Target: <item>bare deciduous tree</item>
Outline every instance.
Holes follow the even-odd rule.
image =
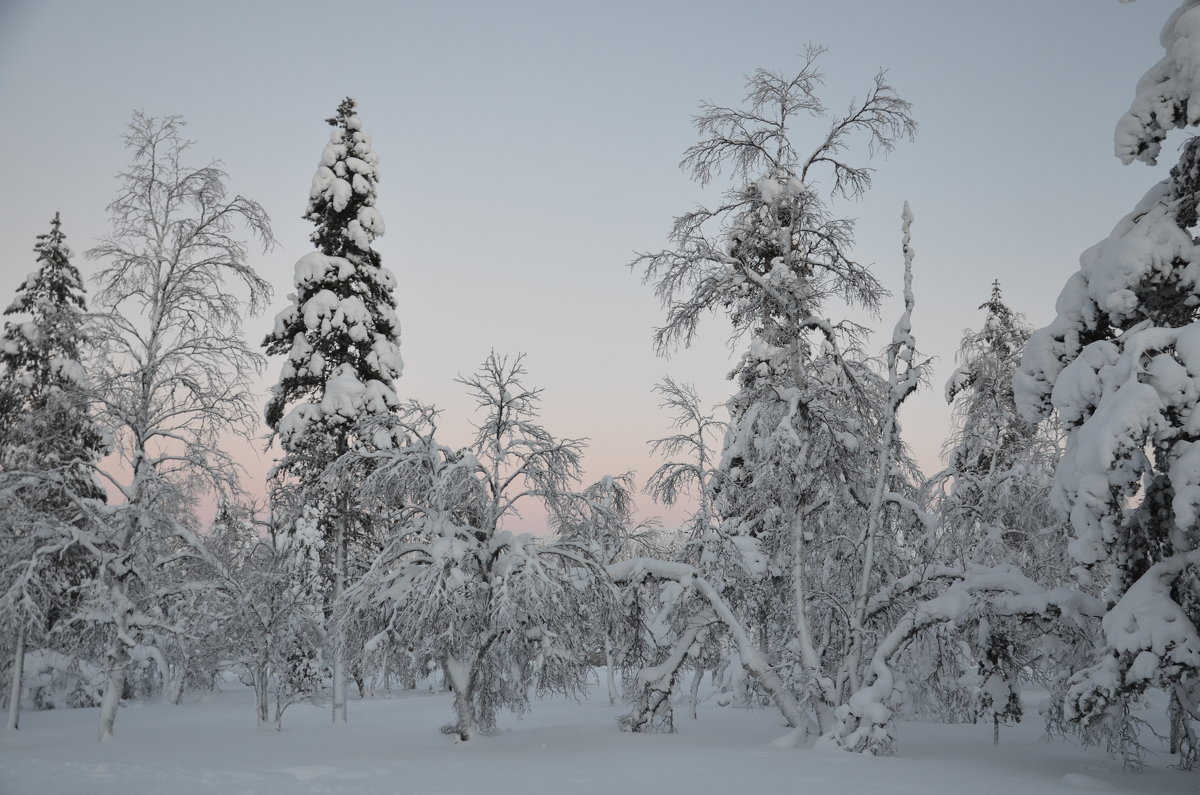
[[[467,447],[454,450],[435,441],[436,411],[411,402],[395,416],[370,420],[377,446],[385,433],[394,439],[391,448],[346,455],[335,471],[353,472],[356,459],[371,459],[374,465],[359,495],[401,515],[395,534],[362,581],[349,590],[348,606],[357,611],[383,609],[384,627],[368,646],[394,642],[441,666],[455,695],[455,721],[443,730],[467,742],[477,730],[491,731],[499,708],[522,711],[528,708],[529,688],[573,694],[587,684],[591,633],[585,627],[602,622],[611,610],[612,586],[586,540],[563,533],[544,539],[507,530],[503,524],[525,506],[540,505],[558,528],[578,528],[581,514],[609,511],[602,497],[595,500],[574,489],[580,474],[581,440],[557,438],[536,422],[541,390],[526,387],[522,358],[511,361],[492,353],[475,374],[460,379],[480,408],[475,437]]]
[[[101,603],[91,614],[111,626],[111,641],[106,661],[108,679],[101,714],[100,739],[111,736],[131,651],[146,628],[173,629],[152,607],[157,568],[155,539],[171,535],[176,524],[189,522],[191,500],[204,491],[236,492],[238,467],[221,445],[222,434],[250,435],[256,426],[257,402],[247,382],[261,371],[262,358],[246,346],[240,329],[245,315],[263,310],[272,290],[247,262],[248,250],[240,235],[244,229],[268,247],[273,243],[268,216],[259,203],[227,191],[226,174],[216,162],[197,167],[186,162],[191,143],[181,137],[184,121],[178,116],[158,118],[135,113],[124,142],[133,155],[130,166],[119,176],[120,188],[110,207],[111,233],[87,254],[105,264],[95,278],[97,287],[94,332],[98,348],[92,370],[104,416],[112,430],[119,456],[100,472],[123,500],[94,522],[90,547],[101,556]]]
[[[809,46],[803,66],[793,75],[759,70],[748,78],[745,102],[738,108],[704,103],[695,122],[701,139],[687,151],[681,165],[702,185],[727,171],[732,183],[722,204],[676,217],[667,249],[634,259],[661,300],[667,316],[653,338],[660,351],[691,343],[706,312],[724,313],[738,337],[749,337],[749,346],[731,377],[739,388],[729,402],[730,419],[716,479],[720,490],[713,504],[721,519],[709,549],[721,548],[721,555],[701,568],[706,573],[724,570],[719,579],[739,582],[731,601],[744,626],[757,628],[759,652],[771,659],[789,649],[823,733],[833,728],[835,707],[857,686],[863,629],[843,625],[842,616],[856,613],[861,624],[865,594],[880,575],[881,478],[892,488],[904,451],[889,423],[896,384],[883,381],[861,348],[866,330],[850,321],[834,322],[824,316],[829,302],[837,299],[875,313],[887,291],[853,255],[854,221],[833,212],[835,201],[859,197],[871,185],[873,170],[850,160],[851,146],[864,140],[868,154],[887,151],[916,132],[909,106],[879,72],[862,100],[852,102],[844,114],[831,114],[817,93],[824,81],[816,63],[824,50]],[[806,118],[824,122],[810,149],[800,145]],[[814,607],[810,593],[823,600]]]

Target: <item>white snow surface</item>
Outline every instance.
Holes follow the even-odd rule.
[[[805,749],[771,744],[787,732],[775,710],[716,706],[712,693],[701,705],[697,722],[678,717],[678,733],[638,735],[617,731],[615,719],[627,706],[611,706],[599,695],[582,703],[559,699],[536,701],[525,719],[501,715],[501,734],[458,745],[436,729],[452,715],[449,695],[415,694],[350,702],[350,723],[333,727],[327,709],[297,704],[288,710],[282,734],[254,725],[252,692],[237,688],[204,695],[182,705],[137,704],[121,709],[113,741],[96,742],[97,709],[24,712],[21,731],[0,733],[0,792],[13,795],[125,795],[222,793],[229,795],[375,795],[384,793],[490,795],[687,793],[691,795],[737,795],[762,792],[1009,795],[1014,792],[1061,795],[1103,791],[1168,795],[1197,792],[1198,775],[1168,768],[1166,758],[1150,758],[1151,769],[1141,774],[1126,773],[1100,750],[1044,738],[1036,708],[1043,695],[1026,695],[1028,719],[1021,725],[1001,729],[1001,745],[993,747],[991,723],[949,725],[910,723],[900,725],[898,756],[876,758],[831,748]]]

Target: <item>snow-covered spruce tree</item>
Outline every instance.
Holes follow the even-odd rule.
[[[823,739],[850,750],[886,754],[894,748],[896,708],[902,706],[906,675],[921,675],[931,663],[912,665],[913,657],[924,651],[917,641],[948,626],[950,635],[971,630],[972,644],[967,656],[979,661],[976,676],[983,692],[973,705],[974,713],[990,712],[998,722],[1017,715],[1016,676],[1027,660],[1017,658],[1009,641],[1012,627],[1027,627],[1068,636],[1087,624],[1099,611],[1096,600],[1073,589],[1048,589],[1024,575],[1012,564],[985,565],[939,560],[935,553],[944,531],[937,517],[909,495],[894,490],[906,480],[907,464],[895,446],[896,414],[904,398],[917,387],[923,367],[914,361],[915,347],[909,324],[912,310],[910,228],[912,217],[906,204],[904,212],[905,308],[888,349],[884,423],[878,432],[881,442],[876,446],[875,485],[866,508],[867,524],[861,556],[849,556],[849,568],[857,577],[852,608],[848,610],[848,642],[832,648],[843,649],[836,676],[836,723]],[[846,592],[846,585],[837,578],[826,578],[823,593]],[[905,512],[888,517],[889,502]],[[821,556],[827,562],[838,559],[827,553]],[[822,582],[812,573],[807,574],[809,581]]]
[[[70,263],[70,253],[56,213],[49,233],[40,235],[34,249],[40,266],[18,288],[16,298],[4,313],[24,318],[6,321],[0,339],[0,466],[5,471],[51,471],[64,490],[80,498],[104,501],[105,493],[96,480],[95,463],[106,451],[104,436],[88,409],[88,383],[81,360],[86,346],[84,289],[78,269]]]
[[[49,643],[49,634],[72,607],[74,589],[94,575],[94,566],[73,541],[73,526],[80,522],[75,500],[103,501],[106,497],[96,481],[95,465],[106,449],[106,441],[93,420],[86,394],[88,386],[80,360],[84,339],[85,290],[77,268],[72,264],[58,214],[54,215],[49,233],[39,235],[34,248],[39,266],[17,289],[16,298],[4,313],[10,317],[0,334],[0,492],[5,509],[0,517],[0,623],[12,658],[8,727],[18,728],[25,650]]]
[[[368,650],[385,646],[441,667],[454,694],[455,721],[443,729],[463,742],[494,729],[498,709],[527,710],[530,690],[573,693],[586,686],[594,633],[587,630],[612,612],[612,588],[586,542],[556,534],[546,538],[514,534],[503,525],[527,504],[540,504],[557,528],[579,527],[581,511],[602,512],[607,508],[573,489],[580,472],[581,440],[556,438],[536,422],[540,391],[525,387],[522,357],[511,361],[492,353],[475,374],[459,379],[475,399],[480,412],[474,439],[466,448],[451,449],[436,442],[436,410],[410,402],[394,417],[383,414],[360,428],[376,440],[377,449],[353,452],[337,465],[334,474],[355,473],[359,458],[372,461],[358,496],[400,516],[394,534],[367,574],[347,592],[351,611],[382,611],[386,627],[367,644]]]
[[[939,543],[953,547],[941,550],[942,559],[976,563],[1014,562],[1032,577],[1051,586],[1066,581],[1062,519],[1050,504],[1051,483],[1059,451],[1051,431],[1019,416],[1011,383],[1032,328],[1004,303],[998,282],[994,283],[990,299],[979,307],[987,312],[981,330],[964,332],[958,355],[958,365],[946,385],[945,396],[954,409],[954,429],[946,445],[947,469],[933,479],[947,491],[938,508],[943,530]]]
[[[847,520],[861,529],[833,573],[846,579],[839,587],[840,607],[850,610],[866,584],[878,577],[882,549],[861,556],[882,534],[863,509],[872,501],[878,439],[887,415],[881,409],[888,388],[856,350],[863,330],[849,322],[833,323],[823,316],[828,301],[839,300],[875,312],[884,293],[874,276],[852,257],[854,222],[831,212],[833,201],[858,197],[871,185],[872,169],[850,164],[845,152],[858,137],[866,139],[869,151],[886,151],[916,131],[908,106],[879,73],[863,100],[855,102],[844,115],[831,116],[816,93],[823,79],[815,64],[822,50],[810,47],[805,65],[793,76],[758,70],[749,80],[745,109],[703,104],[697,123],[702,139],[688,150],[682,165],[703,185],[727,168],[735,182],[717,209],[702,208],[675,219],[669,250],[639,256],[634,263],[654,286],[668,314],[654,341],[662,351],[691,342],[704,312],[726,313],[736,333],[748,337],[748,349],[733,375],[739,390],[729,403],[731,419],[720,464],[722,535],[737,540],[717,579],[743,582],[729,593],[738,595],[740,614],[757,628],[758,644],[770,659],[785,649],[797,649],[801,683],[823,733],[834,727],[833,707],[858,685],[858,670],[837,672],[859,634],[845,633],[840,620],[815,623],[805,568],[824,565],[806,546],[844,536]],[[830,120],[810,151],[802,150],[794,138],[804,116]],[[828,640],[847,654],[820,654],[822,625],[839,633]],[[838,657],[832,671],[826,658]],[[818,530],[829,527],[828,540]]]
[[[355,110],[355,100],[346,97],[328,123],[334,128],[314,177],[305,217],[316,225],[310,239],[317,250],[299,259],[295,269],[295,293],[290,296],[291,305],[277,316],[273,330],[263,342],[267,352],[287,357],[266,409],[266,421],[278,436],[284,455],[278,473],[299,480],[310,491],[309,502],[318,512],[324,537],[327,615],[346,585],[350,539],[355,530],[348,491],[328,492],[318,485],[323,472],[335,459],[364,442],[353,433],[356,421],[393,412],[398,404],[394,383],[402,371],[399,343],[400,325],[395,313],[395,279],[371,245],[385,231],[382,219],[375,207],[379,160]],[[332,636],[333,678],[333,721],[345,722],[345,681],[340,638]]]
[[[1066,583],[1064,522],[1050,501],[1053,472],[1059,453],[1048,424],[1029,424],[1018,414],[1011,383],[1031,328],[1004,301],[997,281],[988,300],[979,307],[987,313],[981,329],[964,331],[956,365],[944,392],[954,411],[954,427],[944,448],[948,466],[930,480],[939,528],[926,554],[942,564],[964,568],[974,564],[1016,564],[1030,578],[1051,588]],[[983,696],[963,686],[976,677],[981,685],[996,680],[976,670],[988,660],[999,659],[997,649],[1008,648],[1024,663],[1009,670],[1028,669],[1053,688],[1066,648],[1048,638],[1043,628],[1030,623],[1018,627],[982,612],[973,621],[938,627],[918,638],[904,656],[910,678],[907,691],[913,709],[949,721],[975,719]],[[988,703],[1009,702],[987,696]],[[1011,710],[998,717],[1013,717]]]
[[[973,706],[977,718],[991,715],[993,722],[993,743],[999,745],[999,728],[1002,723],[1021,720],[1022,713],[1019,682],[1020,673],[1024,659],[1018,656],[1018,646],[1005,628],[994,626],[992,621],[983,618],[975,623],[979,650],[976,676],[977,680]]]
[[[1200,499],[1200,444],[1197,440],[1200,394],[1200,250],[1194,238],[1200,201],[1200,137],[1187,140],[1169,178],[1155,185],[1108,237],[1081,254],[1080,266],[1058,296],[1056,320],[1031,336],[1015,383],[1018,405],[1031,422],[1056,411],[1067,433],[1064,456],[1056,472],[1056,496],[1075,533],[1068,549],[1082,584],[1103,587],[1107,610],[1093,665],[1073,675],[1064,710],[1086,739],[1104,742],[1135,765],[1141,760],[1136,721],[1130,714],[1132,702],[1147,688],[1162,687],[1169,695],[1171,750],[1185,767],[1200,763]],[[1200,85],[1192,79],[1200,68],[1197,45],[1200,3],[1188,0],[1169,18],[1161,38],[1167,54],[1141,79],[1131,108],[1116,126],[1116,154],[1127,164],[1135,159],[1154,164],[1169,130],[1200,124]]]
[[[261,371],[262,359],[243,342],[242,319],[263,309],[271,290],[247,262],[247,248],[237,233],[241,227],[268,246],[273,242],[267,214],[257,202],[228,192],[225,173],[215,162],[196,167],[186,162],[191,144],[182,138],[183,119],[176,116],[157,118],[135,113],[124,141],[133,156],[109,210],[112,231],[87,255],[104,263],[97,275],[93,332],[97,348],[90,371],[105,422],[111,427],[118,457],[99,471],[118,495],[117,504],[91,515],[84,543],[97,561],[101,576],[90,591],[89,620],[99,622],[110,640],[106,658],[107,683],[101,710],[100,739],[110,737],[132,656],[146,633],[178,631],[165,605],[178,593],[169,568],[154,565],[160,556],[171,552],[181,532],[194,532],[193,502],[203,493],[235,493],[239,468],[222,447],[227,434],[250,435],[255,430],[256,402],[247,381]]]

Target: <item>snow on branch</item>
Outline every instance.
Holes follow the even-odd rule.
[[[1097,617],[1104,614],[1104,603],[1075,589],[1047,589],[1028,578],[1014,566],[1004,565],[992,567],[973,565],[962,572],[961,579],[935,597],[921,602],[908,611],[879,642],[868,665],[868,675],[863,687],[852,694],[847,703],[837,709],[838,724],[822,740],[853,751],[886,754],[894,752],[894,726],[895,678],[890,666],[895,657],[920,633],[940,624],[958,622],[986,603],[992,613],[1005,616],[1060,617],[1079,624],[1086,617]]]

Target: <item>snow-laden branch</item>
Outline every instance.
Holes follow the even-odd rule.
[[[663,561],[647,558],[635,558],[608,565],[607,570],[612,580],[620,584],[638,584],[647,580],[672,581],[693,589],[706,601],[708,606],[722,623],[736,646],[743,666],[762,686],[774,701],[789,724],[794,727],[804,726],[810,722],[792,693],[774,670],[760,649],[751,642],[744,628],[727,602],[716,589],[695,567],[682,563]]]
[[[940,624],[957,622],[985,601],[993,614],[1006,616],[1054,617],[1073,623],[1081,623],[1085,617],[1095,618],[1104,614],[1104,604],[1099,600],[1072,588],[1047,589],[1027,577],[1014,566],[1001,565],[993,567],[971,566],[961,574],[961,579],[934,597],[920,602],[908,611],[878,643],[869,662],[867,681],[837,710],[838,724],[824,739],[852,751],[867,751],[878,754],[891,753],[894,748],[894,699],[895,678],[890,666],[897,655],[920,633]]]

